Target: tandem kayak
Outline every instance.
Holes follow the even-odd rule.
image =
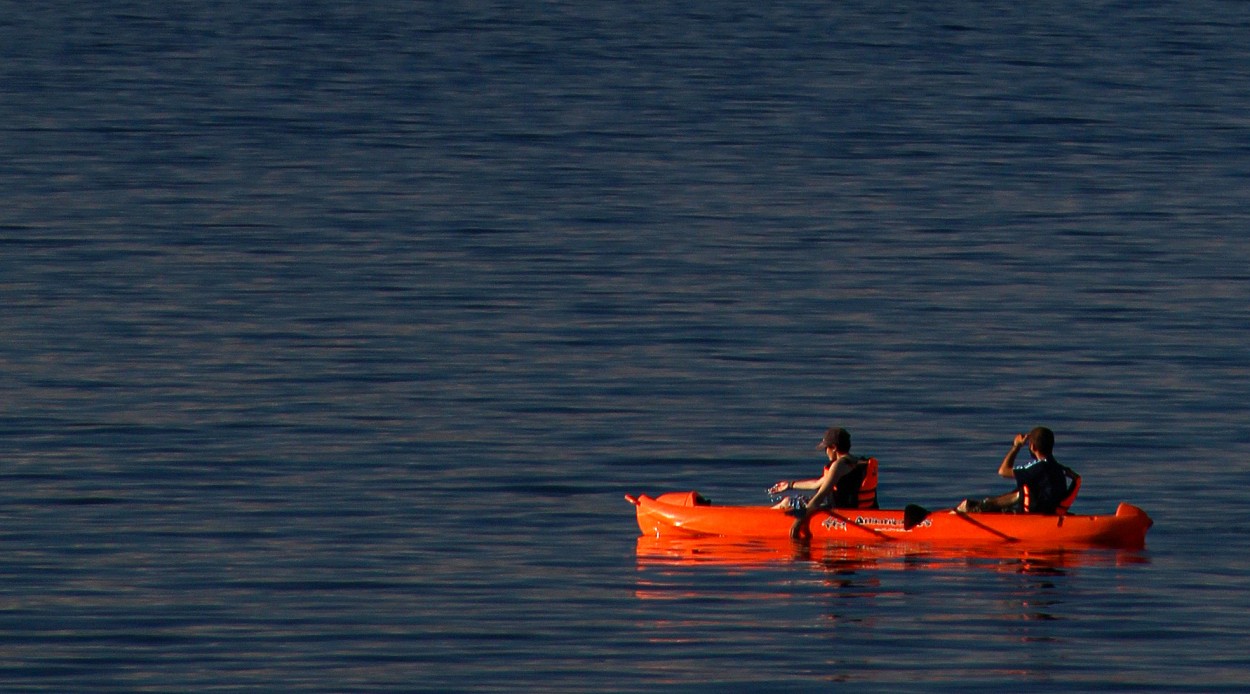
[[[834,509],[816,512],[808,518],[806,528],[813,540],[852,545],[896,542],[935,545],[965,546],[1006,543],[1049,548],[1071,547],[1144,548],[1146,532],[1154,523],[1141,508],[1121,502],[1113,515],[1066,515],[971,513],[943,510],[916,515],[905,510]],[[640,533],[648,537],[690,537],[705,536],[750,538],[788,538],[794,517],[766,506],[717,506],[708,502],[696,492],[670,492],[655,498],[644,495],[624,497],[635,506]]]

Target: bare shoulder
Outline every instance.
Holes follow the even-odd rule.
[[[829,469],[836,476],[840,476],[850,471],[866,459],[847,454],[839,457]]]

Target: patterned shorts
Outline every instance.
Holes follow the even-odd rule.
[[[792,495],[782,499],[779,503],[784,503],[785,505],[781,509],[788,511],[795,511],[805,509],[810,497],[801,495]]]

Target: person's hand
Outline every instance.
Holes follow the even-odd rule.
[[[1028,434],[1018,434],[1014,437],[1013,446],[1016,448],[1021,448],[1026,446],[1028,442]]]
[[[793,487],[793,483],[789,481],[779,481],[769,489],[769,494],[779,494],[791,490]]]

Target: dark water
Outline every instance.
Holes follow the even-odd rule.
[[[1247,581],[1250,383],[1250,6],[1243,2],[823,3],[377,2],[350,3],[50,2],[0,11],[0,690],[13,691],[1242,691],[1250,682]],[[1085,476],[1076,512],[1109,512],[1120,499],[1142,505],[1157,521],[1144,552],[966,556],[812,548],[751,555],[642,547],[625,494],[696,488],[721,503],[760,503],[772,481],[816,473],[819,432],[835,423],[882,461],[882,501],[938,506],[1002,489],[993,471],[1015,432],[1043,423],[1057,430],[1057,456]]]

